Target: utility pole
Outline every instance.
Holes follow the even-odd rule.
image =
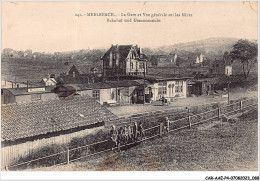
[[[230,83],[232,82],[226,82],[228,83],[227,87],[228,85],[227,89],[228,87],[228,105],[230,102]]]
[[[143,99],[143,105],[145,105],[145,75],[146,71],[145,73],[146,67],[144,62],[144,77],[143,82],[144,80],[143,91],[143,97],[144,101]]]
[[[28,78],[27,80],[27,91],[28,93],[29,85],[28,86],[29,82],[28,84]]]
[[[116,101],[117,103],[118,98],[118,94],[117,96],[118,92],[118,87],[117,86],[118,86],[116,82]],[[117,75],[117,79],[118,79],[118,69],[116,68]],[[119,81],[117,81],[117,82],[118,82]]]
[[[121,102],[120,97],[120,89],[116,90],[118,91],[119,101],[119,105],[121,105],[121,104],[120,100]],[[118,67],[117,70],[117,85],[118,87],[119,80]]]

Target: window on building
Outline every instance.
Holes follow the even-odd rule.
[[[175,90],[176,93],[182,93],[183,91],[183,81],[176,81]]]
[[[32,93],[31,98],[32,101],[41,100],[41,94],[33,94]]]
[[[161,94],[167,94],[167,82],[159,82],[158,85],[158,93]]]
[[[166,94],[167,92],[167,88],[165,87],[163,87],[163,94]]]
[[[131,69],[133,69],[133,62],[131,62],[130,65]]]
[[[119,54],[117,52],[116,57],[116,66],[119,66]]]
[[[112,61],[113,55],[111,51],[110,53],[109,66],[110,67],[112,67]]]
[[[93,90],[93,92],[92,97],[99,101],[100,99],[100,90]]]
[[[140,70],[141,69],[143,69],[143,64],[141,62],[139,65]]]
[[[158,93],[160,96],[163,92],[163,89],[164,88],[160,87],[158,89]]]

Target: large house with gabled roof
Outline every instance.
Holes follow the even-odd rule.
[[[141,52],[140,46],[139,48],[138,45],[112,45],[109,50],[105,53],[101,59],[103,62],[103,76],[106,77],[112,77],[124,75],[137,75],[147,73],[147,57],[143,54]]]

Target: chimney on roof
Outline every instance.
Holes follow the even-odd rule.
[[[116,44],[116,48],[118,48],[118,44]]]
[[[47,77],[48,81],[50,78],[50,74],[48,72]]]

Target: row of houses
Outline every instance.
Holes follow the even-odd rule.
[[[162,97],[172,101],[179,98],[185,98],[194,95],[198,95],[209,94],[216,89],[222,89],[226,87],[227,82],[238,82],[241,80],[231,77],[224,76],[220,77],[206,78],[194,79],[190,77],[182,77],[168,78],[148,75],[144,78],[136,76],[132,76],[132,81],[129,76],[127,80],[97,82],[82,84],[78,84],[71,82],[66,84],[62,84],[54,86],[34,87],[30,88],[26,87],[18,88],[8,88],[2,89],[2,104],[17,103],[22,103],[60,99],[72,95],[78,96],[89,95],[102,105],[110,105],[111,102],[115,105],[120,105],[144,103],[144,97],[145,99],[145,103],[149,103],[161,100]]]
[[[92,97],[97,100],[100,104],[105,105],[110,103],[108,102],[114,102],[119,105],[142,103],[144,102],[144,93],[145,95],[145,102],[148,103],[159,100],[163,97],[168,99],[183,98],[187,96],[187,78],[166,78],[158,77],[148,76],[144,79],[138,79],[138,77],[134,80],[127,80],[115,81],[99,82],[84,84],[65,84],[54,86],[50,86],[27,88],[28,87],[18,88],[12,88],[2,89],[3,93],[3,104],[16,103],[23,103],[37,101],[42,101],[60,99],[61,97],[65,97],[71,94],[74,94],[78,96],[84,95],[88,95]]]

